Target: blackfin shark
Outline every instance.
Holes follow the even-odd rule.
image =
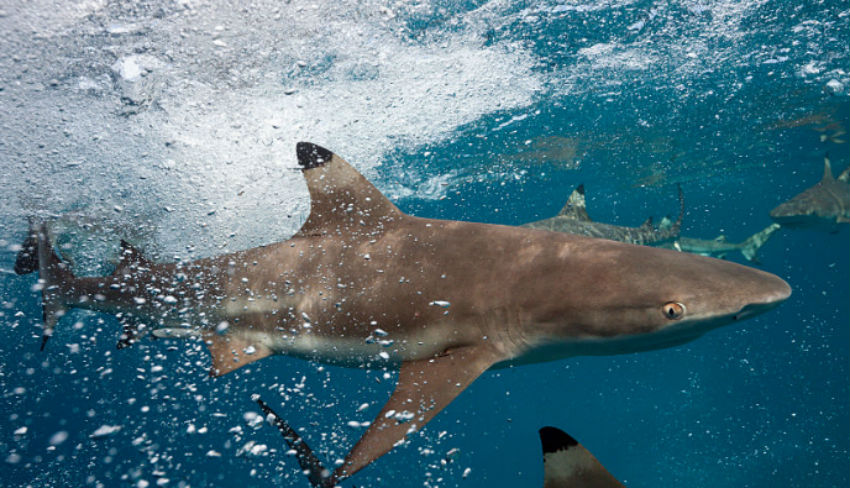
[[[848,168],[836,179],[833,175],[829,159],[825,157],[824,164],[824,173],[820,182],[773,209],[770,213],[771,219],[785,227],[816,228],[831,230],[835,230],[836,225],[842,223],[850,223],[850,168]]]
[[[623,484],[607,471],[597,458],[572,437],[563,431],[554,427],[542,427],[539,432],[543,454],[544,472],[544,479],[543,488],[624,488]]]
[[[678,237],[681,227],[684,210],[684,206],[681,187],[679,191],[680,213],[678,219],[671,225],[663,229],[654,227],[651,216],[639,227],[628,227],[592,221],[586,209],[586,202],[584,185],[580,184],[573,192],[557,216],[521,225],[524,227],[547,230],[612,240],[639,245],[653,245],[671,241]]]
[[[680,213],[675,223],[665,216],[655,229],[651,218],[636,228],[594,222],[590,219],[586,209],[586,202],[583,184],[573,191],[560,213],[555,217],[522,225],[526,227],[539,228],[619,241],[628,243],[654,246],[713,257],[724,258],[729,252],[740,251],[748,261],[756,261],[758,251],[780,226],[776,224],[771,225],[740,243],[730,242],[722,235],[712,240],[685,237],[679,236],[684,211],[682,195],[680,189]]]
[[[61,317],[74,307],[116,315],[125,325],[120,344],[129,346],[151,328],[160,337],[196,337],[205,342],[211,354],[213,376],[223,375],[274,353],[358,368],[399,368],[396,389],[372,423],[334,471],[323,468],[316,458],[300,457],[314,486],[334,486],[393,448],[410,433],[420,429],[478,377],[492,367],[547,361],[579,355],[623,354],[672,346],[691,341],[711,330],[761,313],[788,299],[792,289],[776,275],[728,262],[662,249],[527,228],[419,218],[403,213],[347,162],[330,151],[310,143],[299,143],[295,151],[311,197],[310,214],[299,232],[285,241],[220,256],[174,263],[154,263],[131,245],[122,242],[122,258],[111,276],[78,278],[52,249],[46,226],[36,222],[20,257],[20,271],[38,270],[47,338]]]
[[[725,258],[729,253],[738,252],[748,261],[758,262],[758,251],[772,236],[781,226],[776,223],[772,223],[765,228],[755,233],[741,242],[730,242],[723,234],[712,240],[679,236],[675,240],[659,244],[657,246],[675,250],[719,258]],[[666,218],[660,223],[659,228],[665,228],[666,224]]]

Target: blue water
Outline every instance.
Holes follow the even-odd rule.
[[[422,140],[404,136],[402,127],[386,129],[380,152],[365,173],[406,212],[420,216],[515,225],[555,215],[575,186],[584,182],[592,219],[636,227],[650,214],[657,218],[677,213],[676,184],[681,184],[687,205],[682,235],[710,239],[722,233],[737,242],[769,224],[769,209],[817,182],[827,153],[837,174],[850,164],[846,131],[850,124],[850,14],[846,2],[591,2],[518,2],[512,5],[479,1],[412,4],[395,12],[393,36],[400,44],[429,46],[457,33],[473,36],[477,46],[513,46],[535,59],[530,73],[542,82],[524,102],[496,104]],[[552,424],[576,437],[617,477],[629,486],[828,487],[850,483],[850,230],[846,223],[833,233],[782,229],[760,251],[760,267],[789,281],[794,295],[777,309],[672,349],[613,357],[583,357],[486,373],[419,433],[356,475],[344,486],[542,486],[542,465],[537,429]],[[348,420],[372,420],[395,382],[383,372],[341,369],[284,357],[269,358],[218,379],[207,378],[209,355],[196,343],[145,341],[127,350],[114,350],[120,325],[110,316],[76,313],[62,321],[45,352],[38,352],[41,312],[35,276],[18,277],[8,271],[0,274],[0,457],[0,486],[309,486],[274,428],[252,420],[258,410],[250,397],[257,392],[278,410],[328,463],[343,456],[363,430],[346,426]],[[78,170],[88,176],[68,188],[57,183],[44,204],[53,213],[80,208],[79,199],[106,201],[113,221],[112,205],[131,208],[145,198],[146,181],[124,167],[105,169],[83,156],[83,164],[58,171],[57,181]],[[4,129],[5,198],[26,200],[33,168],[17,159],[34,133],[13,125]],[[270,70],[303,89],[330,79],[334,64],[347,63],[344,51],[321,59],[306,82],[284,66]],[[14,211],[4,204],[0,229],[7,246],[24,240],[26,206]],[[325,144],[345,158],[373,148],[354,134],[348,139],[316,140],[301,126],[297,137]],[[125,218],[125,225],[164,218],[158,192],[146,195],[154,204]],[[277,218],[274,206],[234,206],[232,213],[261,221]],[[194,226],[150,238],[198,244]],[[251,168],[212,159],[211,170],[254,175]],[[170,22],[171,9],[161,21],[153,7],[132,13],[138,22]],[[269,242],[280,233],[262,224],[253,230],[256,243]],[[442,97],[421,111],[428,116],[453,106]],[[35,72],[48,61],[25,57],[14,62]],[[83,153],[86,148],[48,144],[38,150]],[[104,424],[122,429],[99,440],[89,436]],[[383,75],[358,67],[350,83]],[[13,80],[5,79],[0,98],[12,105]],[[0,254],[0,269],[11,270],[15,252]],[[188,196],[185,208],[212,205],[207,199]],[[238,189],[260,191],[262,177]],[[461,451],[450,463],[440,463],[453,447]],[[141,30],[136,36],[159,42],[152,32]],[[317,126],[335,116],[316,113]],[[287,143],[285,160],[293,160],[294,147]],[[240,87],[214,86],[223,94]],[[139,139],[154,138],[150,125]]]

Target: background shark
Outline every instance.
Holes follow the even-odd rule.
[[[758,262],[758,251],[780,227],[776,222],[759,231],[739,243],[728,241],[723,234],[712,240],[684,237],[680,236],[671,242],[662,243],[657,246],[675,250],[719,258],[725,258],[728,253],[738,251],[748,261]],[[660,228],[667,226],[669,221],[665,217],[660,224]]]
[[[332,486],[360,470],[422,427],[488,368],[554,360],[579,355],[620,354],[668,347],[694,340],[712,329],[750,317],[775,307],[790,296],[790,286],[777,276],[732,263],[672,251],[562,233],[514,227],[406,216],[344,159],[317,145],[300,142],[295,149],[311,198],[310,215],[298,233],[287,241],[205,259],[162,264],[151,262],[129,244],[123,243],[123,257],[113,274],[103,277],[75,277],[52,249],[45,225],[37,225],[20,253],[18,270],[40,272],[46,339],[69,308],[83,308],[116,315],[128,325],[121,342],[131,345],[142,332],[154,328],[157,336],[202,339],[210,351],[213,377],[277,353],[356,368],[399,368],[397,387],[373,422],[333,473],[314,459],[300,459],[315,486]]]
[[[713,257],[725,257],[729,252],[738,251],[749,261],[755,260],[759,249],[773,234],[779,227],[778,223],[771,225],[740,243],[729,242],[723,235],[713,240],[706,240],[679,236],[684,210],[681,188],[679,189],[680,213],[676,221],[672,222],[666,216],[655,229],[650,218],[638,228],[626,227],[592,221],[587,213],[584,186],[580,184],[570,196],[567,202],[557,216],[522,225],[524,227],[537,228],[607,239],[634,244],[654,246]]]
[[[830,162],[827,156],[824,160],[824,173],[820,182],[774,208],[770,213],[771,218],[782,226],[800,228],[818,228],[833,231],[837,224],[850,222],[850,168],[845,169],[837,179],[833,177]]]
[[[679,191],[680,212],[676,222],[664,229],[657,229],[653,226],[651,218],[647,219],[640,227],[628,227],[596,222],[592,221],[587,212],[584,185],[580,184],[573,192],[566,203],[557,216],[525,224],[521,226],[536,229],[543,229],[553,231],[606,239],[640,245],[651,245],[670,241],[679,235],[684,211],[684,205],[681,187]]]

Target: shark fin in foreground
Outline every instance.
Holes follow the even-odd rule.
[[[625,486],[611,475],[593,455],[573,438],[561,430],[553,427],[543,427],[539,431],[543,451],[544,473],[544,488],[622,488]]]

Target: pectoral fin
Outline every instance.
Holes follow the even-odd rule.
[[[347,456],[344,463],[334,472],[334,479],[338,481],[350,476],[390,450],[408,434],[420,429],[456,397],[483,372],[500,359],[493,349],[479,345],[453,349],[433,358],[406,362],[402,364],[396,389],[375,420]]]

